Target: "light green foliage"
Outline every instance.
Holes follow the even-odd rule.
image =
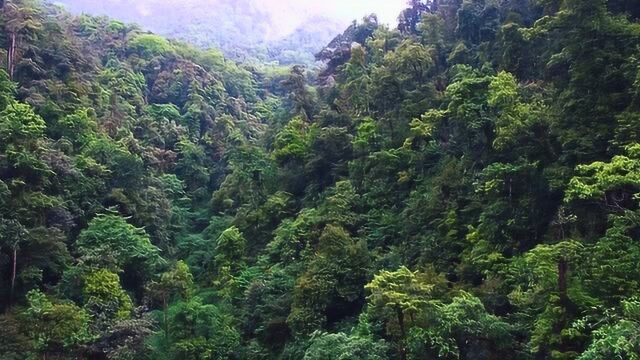
[[[328,190],[325,194],[325,199],[322,205],[318,209],[318,214],[324,222],[330,223],[347,227],[355,225],[359,220],[355,209],[360,201],[360,197],[350,181],[347,180],[343,181],[338,181],[333,188]]]
[[[365,117],[358,125],[356,135],[353,141],[353,146],[356,151],[363,153],[375,149],[375,148],[379,141],[376,129],[376,125],[373,119],[369,117]]]
[[[94,137],[98,129],[97,122],[93,117],[90,110],[86,109],[80,109],[74,113],[66,116],[59,120],[56,126],[56,131],[58,135],[66,138],[73,142],[78,147],[85,145]]]
[[[5,146],[14,144],[18,145],[27,146],[29,149],[34,150],[33,145],[39,139],[43,137],[46,126],[44,120],[33,111],[32,107],[26,104],[16,102],[2,111],[0,115],[1,120],[0,125],[0,138]]]
[[[421,44],[413,42],[409,40],[405,40],[396,48],[394,52],[389,52],[385,57],[384,61],[393,75],[400,81],[422,81],[429,73],[434,64],[432,49],[428,48]]]
[[[450,99],[448,109],[450,114],[461,120],[466,121],[469,128],[476,129],[480,128],[483,123],[487,121],[486,109],[487,89],[493,78],[479,70],[466,65],[460,65],[454,68],[453,82],[446,88],[446,95]],[[478,118],[473,119],[474,115]]]
[[[415,271],[413,272],[404,266],[395,271],[382,271],[374,277],[372,281],[364,287],[371,293],[366,297],[373,308],[381,308],[394,311],[398,311],[399,316],[418,312],[421,307],[427,304],[435,285],[429,281],[425,274]]]
[[[464,358],[470,354],[492,357],[504,351],[510,351],[511,341],[509,331],[511,330],[508,324],[499,318],[488,313],[480,300],[469,293],[462,292],[449,303],[444,303],[436,301],[430,303],[426,310],[426,326],[411,328],[407,342],[408,359],[419,359],[426,353],[441,359],[455,359]]]
[[[591,164],[578,166],[577,171],[578,175],[570,181],[566,197],[566,201],[578,200],[599,200],[612,207],[624,207],[624,201],[634,201],[640,189],[640,145],[636,144],[630,146],[626,149],[627,155],[614,156],[609,163],[601,162],[596,162]]]
[[[346,101],[349,107],[354,110],[354,115],[358,116],[369,113],[371,106],[371,96],[370,94],[371,80],[369,76],[366,57],[366,50],[361,46],[357,45],[352,47],[350,60],[344,66],[343,73],[345,77],[344,84],[341,89],[343,98],[342,101]]]
[[[221,295],[227,298],[239,296],[242,284],[239,278],[240,272],[246,267],[245,256],[247,243],[244,237],[237,227],[233,226],[222,232],[215,242],[215,260],[217,271],[213,283],[220,291]]]
[[[245,253],[246,241],[237,227],[231,227],[223,231],[216,241],[216,253],[215,260],[221,267],[228,266],[232,266],[233,263],[240,263]]]
[[[517,142],[534,136],[531,129],[535,126],[542,127],[545,123],[545,117],[544,106],[534,99],[533,101],[528,103],[522,101],[516,78],[512,75],[503,71],[493,78],[489,85],[488,104],[498,112],[495,122],[495,139],[493,142],[494,147],[500,150],[516,145]]]
[[[102,178],[108,182],[113,188],[132,189],[140,188],[140,180],[143,175],[143,162],[140,156],[130,152],[126,145],[126,141],[117,142],[105,136],[98,136],[90,140],[82,149],[82,155],[87,157],[81,161],[87,161],[87,165],[91,167],[97,167],[100,169],[90,169],[93,171],[99,171]]]
[[[310,238],[313,233],[312,228],[318,218],[317,209],[305,209],[294,219],[287,219],[282,222],[274,232],[274,238],[267,244],[266,253],[270,262],[284,266],[295,265],[301,258],[309,256]]]
[[[166,38],[151,34],[140,34],[128,42],[128,49],[146,58],[150,58],[156,56],[164,56],[174,51],[171,45]]]
[[[131,299],[127,293],[123,290],[120,284],[120,280],[117,274],[105,269],[93,270],[87,273],[84,278],[83,295],[85,305],[85,309],[95,317],[104,318],[108,321],[119,319],[128,319],[131,315],[133,304]]]
[[[590,275],[585,281],[590,287],[590,292],[612,305],[620,301],[632,296],[640,290],[640,271],[636,265],[640,258],[640,245],[635,240],[634,235],[640,226],[640,219],[637,212],[627,211],[623,214],[611,216],[609,227],[603,237],[588,248],[588,268]]]
[[[114,60],[110,60],[106,67],[102,69],[99,75],[98,80],[102,86],[100,96],[103,96],[104,109],[100,109],[104,112],[105,128],[112,136],[120,132],[124,132],[131,120],[137,116],[137,108],[144,104],[144,94],[146,87],[146,83],[143,74],[128,69],[126,65]]]
[[[536,352],[542,349],[551,349],[558,356],[563,353],[563,345],[583,335],[569,330],[558,331],[559,327],[563,329],[574,320],[575,312],[579,309],[597,305],[597,301],[589,296],[581,282],[585,252],[582,244],[572,241],[567,241],[552,245],[540,245],[528,252],[520,259],[516,259],[511,268],[511,282],[517,285],[509,295],[512,303],[533,316],[533,328],[529,345]]]
[[[9,79],[8,75],[4,69],[0,69],[0,110],[4,110],[6,106],[10,104],[14,97],[15,91],[15,86]]]
[[[584,250],[583,245],[577,242],[572,241],[568,241],[552,245],[540,245],[525,254],[522,258],[516,259],[511,268],[515,276],[522,276],[526,277],[526,282],[521,279],[514,283],[518,284],[515,290],[510,295],[514,304],[519,304],[540,297],[534,294],[540,292],[552,292],[557,293],[558,289],[558,262],[562,260],[566,261],[576,266],[580,264],[580,259]]]
[[[295,117],[283,128],[281,132],[277,134],[274,145],[275,148],[273,154],[276,160],[281,163],[286,163],[292,161],[303,161],[308,156],[310,149],[310,143],[309,132],[312,131],[307,123],[300,117]]]
[[[176,165],[176,174],[184,181],[187,186],[187,190],[194,192],[204,187],[209,179],[209,172],[205,165],[205,159],[206,155],[203,149],[184,137],[177,143],[178,157],[178,161]]]

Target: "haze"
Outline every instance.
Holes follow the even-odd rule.
[[[297,28],[304,22],[312,18],[325,17],[337,22],[344,26],[348,25],[352,20],[358,20],[371,13],[376,13],[382,23],[394,24],[399,13],[405,6],[407,0],[250,0],[233,1],[236,6],[249,6],[254,11],[267,14],[272,21],[266,37],[273,39],[286,36]],[[88,0],[60,0],[56,2],[66,6],[73,11],[101,15],[107,15],[119,17],[124,21],[137,22],[144,26],[151,23],[148,18],[154,16],[164,17],[174,15],[165,13],[157,11],[168,6],[177,7],[197,7],[200,16],[213,15],[220,15],[219,10],[229,3],[225,0]],[[192,19],[180,19],[187,26]]]

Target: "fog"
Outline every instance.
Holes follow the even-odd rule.
[[[247,12],[267,14],[270,19],[271,26],[266,37],[272,38],[285,36],[306,21],[315,17],[326,17],[346,26],[350,22],[372,13],[376,13],[380,21],[387,24],[394,24],[399,13],[405,6],[407,0],[233,0],[233,4],[239,7],[248,7]],[[196,8],[199,16],[205,16],[209,14],[213,17],[221,16],[220,11],[229,5],[230,0],[58,0],[59,5],[66,5],[72,10],[100,15],[109,15],[127,21],[139,23],[143,25],[152,24],[159,19],[150,20],[149,17],[163,18],[177,13],[167,13],[166,8]],[[190,19],[182,18],[183,23],[189,23]]]

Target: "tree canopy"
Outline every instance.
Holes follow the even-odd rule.
[[[529,1],[441,0],[409,1],[394,27],[382,24],[374,14],[352,24],[317,55],[318,66],[238,62],[213,49],[203,50],[106,17],[72,16],[57,6],[34,0],[0,1],[0,353],[0,359],[249,359],[405,360],[432,359],[640,359],[640,8],[632,1],[608,0]]]

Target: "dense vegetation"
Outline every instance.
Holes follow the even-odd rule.
[[[413,0],[400,16],[398,29],[388,29],[371,16],[351,27],[318,56],[328,64],[321,74],[310,74],[301,65],[286,69],[236,64],[215,51],[201,51],[107,18],[75,17],[33,0],[6,0],[2,3],[0,102],[0,359],[9,359],[580,359],[639,359],[640,346],[640,2],[620,0]]]

